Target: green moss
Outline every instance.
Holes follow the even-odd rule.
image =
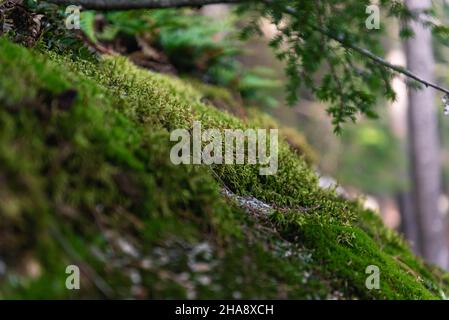
[[[308,164],[312,165],[318,163],[318,156],[315,150],[308,143],[303,135],[295,129],[290,127],[283,127],[273,118],[269,115],[255,108],[249,108],[248,113],[252,123],[255,123],[258,127],[270,129],[272,128],[279,129],[279,134],[298,155],[302,156]]]
[[[295,235],[298,240],[314,250],[316,256],[320,257],[323,272],[338,279],[340,283],[340,290],[344,291],[346,296],[351,296],[357,298],[400,299],[406,297],[410,299],[434,299],[439,293],[433,285],[429,285],[430,278],[422,263],[415,259],[409,260],[411,256],[408,251],[384,250],[366,233],[357,227],[322,224],[316,216],[306,216],[299,219],[294,213],[289,216],[274,220],[281,221],[280,225],[287,236]],[[379,267],[381,280],[379,290],[367,290],[365,284],[367,276],[366,269],[370,264]],[[350,239],[340,239],[341,234],[351,234]],[[411,260],[414,264],[408,265]]]
[[[334,192],[321,190],[317,184],[317,178],[306,162],[285,141],[280,144],[279,171],[275,176],[259,176],[257,166],[174,166],[169,159],[169,131],[176,128],[190,128],[194,120],[201,120],[204,127],[241,128],[259,126],[255,120],[243,121],[202,102],[202,94],[181,80],[139,69],[121,57],[107,57],[97,63],[76,61],[50,53],[36,53],[0,39],[0,199],[0,257],[9,266],[6,275],[0,278],[0,297],[16,298],[117,297],[160,298],[327,298],[339,290],[347,298],[439,298],[439,291],[447,282],[446,274],[425,265],[411,254],[404,242],[394,233],[386,230],[371,212],[362,210],[359,204],[339,198]],[[244,212],[234,201],[225,199],[219,192],[224,185],[237,194],[254,196],[272,204],[275,209],[269,222]],[[82,290],[75,293],[65,289],[65,266],[73,263],[83,266]],[[370,263],[381,267],[381,291],[369,291],[364,288],[365,269]]]

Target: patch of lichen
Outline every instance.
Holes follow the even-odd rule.
[[[141,70],[121,57],[107,57],[96,63],[74,60],[49,53],[37,54],[0,38],[0,75],[0,99],[0,218],[0,258],[5,260],[8,268],[6,276],[0,278],[0,296],[14,298],[113,297],[162,298],[322,298],[331,296],[337,290],[347,298],[438,298],[445,274],[427,266],[414,257],[397,235],[389,231],[358,204],[341,199],[332,191],[321,190],[317,184],[317,178],[306,162],[283,141],[280,145],[278,174],[271,176],[259,176],[257,166],[174,166],[169,159],[169,131],[176,128],[191,128],[193,120],[201,120],[205,128],[234,128],[257,127],[257,122],[243,121],[202,102],[202,94],[181,80]],[[225,200],[219,191],[224,185],[239,195],[251,195],[271,203],[275,209],[271,216],[274,232],[257,231],[261,222],[248,217],[233,201]],[[65,268],[69,263],[83,266],[82,290],[74,293],[65,289]],[[370,291],[365,288],[365,269],[370,263],[381,267],[381,291]],[[69,99],[75,91],[77,99]]]

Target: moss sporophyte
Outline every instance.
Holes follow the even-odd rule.
[[[245,153],[247,160],[247,164],[254,165],[258,164],[262,166],[259,170],[259,175],[272,175],[276,174],[278,167],[278,129],[270,129],[268,142],[267,140],[267,129],[246,129],[245,131],[241,129],[224,129],[224,134],[218,129],[209,129],[202,131],[202,126],[200,121],[194,121],[193,125],[192,134],[186,129],[177,129],[171,132],[170,141],[180,141],[172,147],[170,154],[170,158],[173,164],[204,164],[208,165],[215,164],[245,164]],[[203,142],[208,143],[202,148]],[[267,141],[269,146],[267,151]],[[223,155],[223,146],[224,148],[224,158]]]

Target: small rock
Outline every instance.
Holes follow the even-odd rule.
[[[198,281],[201,285],[208,286],[211,282],[211,278],[208,276],[205,275],[198,277]]]
[[[236,291],[232,293],[233,298],[236,299],[240,299],[242,298],[242,294],[240,292]]]
[[[142,278],[139,272],[135,269],[130,269],[129,272],[129,276],[131,280],[132,283],[136,285],[140,284],[142,282]]]
[[[147,270],[148,270],[152,269],[153,265],[153,261],[149,258],[146,258],[142,260],[140,264],[142,269]]]
[[[138,258],[139,256],[139,254],[136,248],[129,242],[122,238],[120,238],[117,240],[117,244],[120,249],[126,254],[134,258]]]

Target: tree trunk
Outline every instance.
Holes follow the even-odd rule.
[[[397,194],[397,201],[401,215],[401,224],[400,231],[404,234],[410,245],[414,253],[418,255],[422,255],[420,250],[421,246],[418,227],[418,221],[414,207],[414,200],[410,192],[404,192]]]
[[[392,87],[396,94],[396,100],[391,102],[388,106],[389,122],[390,127],[393,134],[400,144],[398,153],[406,155],[407,151],[408,138],[407,125],[408,105],[407,88],[404,79],[399,77],[395,77],[392,82]],[[413,199],[410,190],[403,190],[396,193],[396,201],[401,217],[401,221],[400,230],[408,241],[415,254],[421,255],[420,248],[420,243],[416,213],[414,209]],[[389,23],[387,29],[389,39],[392,39],[387,43],[389,48],[386,60],[395,65],[406,67],[406,56],[401,42],[397,39],[399,32],[399,24],[395,21]],[[410,182],[410,174],[409,161],[405,161],[404,167],[398,168],[397,177],[404,181]]]
[[[409,135],[410,141],[409,148],[413,186],[414,205],[418,220],[418,229],[420,233],[420,250],[425,259],[448,270],[449,258],[446,237],[446,230],[443,219],[438,207],[438,201],[441,190],[441,172],[439,160],[439,143],[434,91],[429,88],[424,88],[420,90],[409,90]],[[406,41],[407,64],[410,71],[432,82],[434,75],[434,62],[431,31],[414,21],[410,23],[410,27],[416,35]],[[410,10],[419,11],[430,8],[432,0],[407,0],[406,5]]]

